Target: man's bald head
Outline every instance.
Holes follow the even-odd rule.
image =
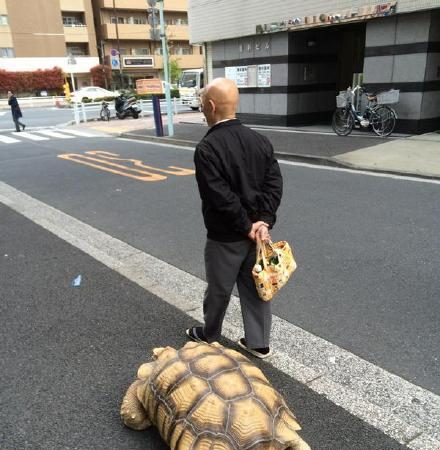
[[[235,83],[231,80],[224,78],[216,78],[203,89],[202,96],[203,111],[207,120],[208,125],[212,126],[217,122],[222,120],[235,118],[239,97],[238,89]]]

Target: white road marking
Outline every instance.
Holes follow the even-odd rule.
[[[48,136],[63,139],[70,139],[74,138],[74,136],[66,135],[67,134],[62,134],[58,132],[49,130],[39,130],[35,132],[38,133]]]
[[[95,134],[89,133],[83,131],[66,129],[67,128],[62,128],[64,129],[58,129],[55,131],[59,131],[65,133],[72,134],[76,136],[85,137],[101,137]]]
[[[18,132],[11,133],[18,137],[32,140],[37,141],[49,140],[49,138],[30,133],[31,132],[24,132],[16,133]]]
[[[357,175],[363,175],[382,178],[401,180],[432,184],[440,184],[440,180],[420,178],[409,175],[403,175],[383,173],[365,170],[358,170],[339,167],[335,167],[299,162],[289,161],[278,159],[278,162],[281,164],[302,167],[312,169],[323,170],[346,173]],[[130,138],[118,138],[121,140],[135,142],[146,145],[178,148],[194,152],[195,148],[173,144],[162,143],[158,142],[138,140]]]
[[[274,315],[272,337],[275,354],[268,362],[281,371],[319,393],[356,416],[413,450],[429,450],[440,449],[440,396],[400,378],[363,359]],[[203,320],[202,300],[206,282],[131,246],[5,184],[0,181],[0,201],[57,236],[91,256],[111,269],[116,271],[173,306],[199,321]],[[234,296],[224,323],[223,333],[228,339],[236,340],[243,335],[238,299]]]
[[[282,164],[316,169],[320,170],[324,170],[338,172],[343,172],[358,175],[364,175],[383,178],[387,178],[401,180],[433,184],[440,184],[440,180],[432,179],[426,179],[422,178],[414,177],[410,175],[403,175],[383,173],[365,170],[359,170],[327,166],[317,165],[306,163],[297,162],[282,160],[277,160]]]
[[[2,116],[8,113],[5,111],[0,111],[0,116]]]
[[[20,141],[14,138],[3,135],[0,135],[0,142],[7,144],[17,143],[20,142]]]

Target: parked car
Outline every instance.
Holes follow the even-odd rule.
[[[114,98],[119,96],[121,94],[117,91],[110,91],[100,87],[88,86],[89,87],[84,87],[76,91],[72,92],[71,97],[72,101],[77,102],[82,102],[82,100],[86,98],[92,101],[106,97],[112,97]]]

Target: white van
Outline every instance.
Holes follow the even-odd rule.
[[[204,88],[204,76],[203,69],[201,68],[199,69],[191,69],[183,70],[180,77],[179,82],[179,92],[182,104],[190,106],[194,110],[198,110],[200,107],[200,100],[199,95],[200,89]]]

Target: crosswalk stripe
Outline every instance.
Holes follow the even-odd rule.
[[[6,143],[7,144],[21,142],[18,140],[7,136],[1,135],[0,135],[0,142]]]
[[[39,130],[34,132],[52,137],[63,139],[69,139],[74,138],[74,136],[63,134],[54,131],[48,130]]]
[[[24,138],[36,141],[39,141],[48,140],[49,138],[41,136],[36,135],[28,132],[20,132],[20,134],[16,133],[12,133],[12,134],[17,136],[18,137]]]
[[[95,134],[88,133],[83,131],[66,129],[59,129],[56,131],[60,131],[64,133],[68,133],[72,134],[76,136],[85,137],[97,137],[97,135]]]

